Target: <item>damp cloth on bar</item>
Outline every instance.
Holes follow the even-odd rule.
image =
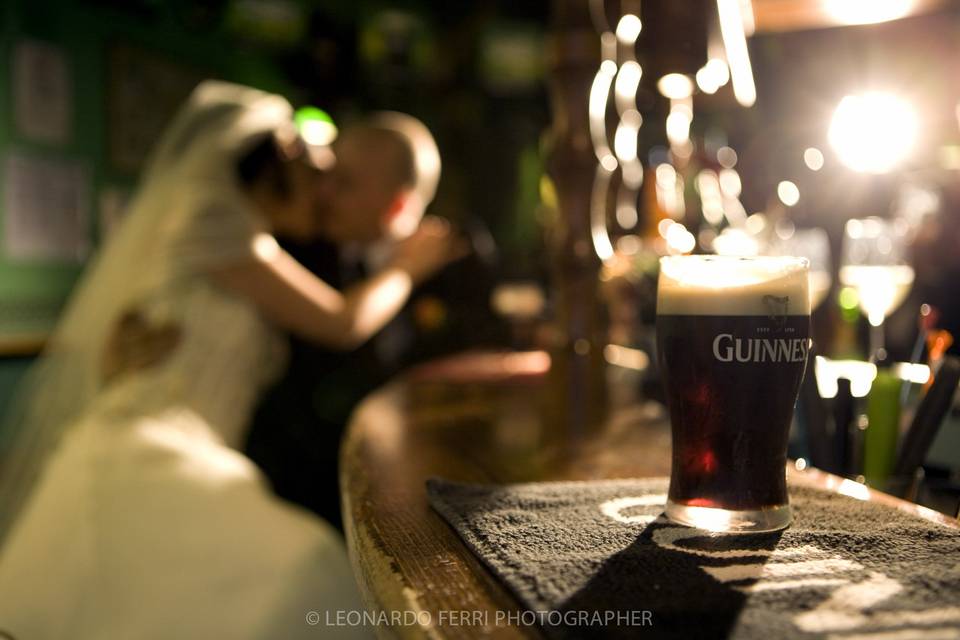
[[[735,638],[739,639],[826,638],[833,640],[903,640],[907,638],[960,638],[960,531],[885,506],[807,487],[790,487],[794,521],[788,530],[766,534],[720,534],[672,524],[662,516],[668,484],[667,479],[537,483],[495,486],[459,484],[433,478],[426,483],[430,503],[456,531],[466,544],[520,600],[548,638]]]

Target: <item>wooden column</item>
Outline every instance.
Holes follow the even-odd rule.
[[[558,208],[547,230],[552,274],[552,291],[555,307],[557,329],[551,351],[552,363],[544,410],[548,428],[564,443],[575,446],[580,438],[602,425],[605,416],[606,396],[603,350],[606,343],[606,324],[598,293],[600,261],[594,249],[590,225],[591,195],[597,164],[590,138],[588,108],[590,88],[600,63],[600,38],[591,22],[588,0],[554,0],[548,54],[553,122],[550,130],[547,169],[557,195]]]

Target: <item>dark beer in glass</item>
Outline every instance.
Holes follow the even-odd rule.
[[[675,522],[716,531],[774,531],[788,526],[791,519],[785,475],[787,441],[794,407],[810,347],[810,309],[807,259],[788,257],[760,257],[680,256],[661,259],[657,305],[657,336],[658,362],[668,401],[672,428],[672,468],[666,515]]]

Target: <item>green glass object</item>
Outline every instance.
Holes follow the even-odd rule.
[[[899,399],[902,381],[888,370],[879,370],[871,388],[867,404],[868,426],[865,434],[864,447],[864,475],[868,484],[874,487],[883,487],[892,471],[895,459],[901,409]]]
[[[314,106],[305,106],[296,110],[294,117],[295,126],[305,141],[309,144],[323,146],[331,144],[337,135],[338,130],[331,116],[326,112]]]

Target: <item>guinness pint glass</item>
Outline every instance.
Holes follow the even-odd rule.
[[[672,427],[672,469],[666,514],[672,521],[711,530],[753,532],[779,530],[789,525],[791,517],[785,478],[786,449],[790,424],[810,345],[810,310],[807,259],[789,257],[760,257],[680,256],[661,259],[656,319],[658,362],[668,400]]]

